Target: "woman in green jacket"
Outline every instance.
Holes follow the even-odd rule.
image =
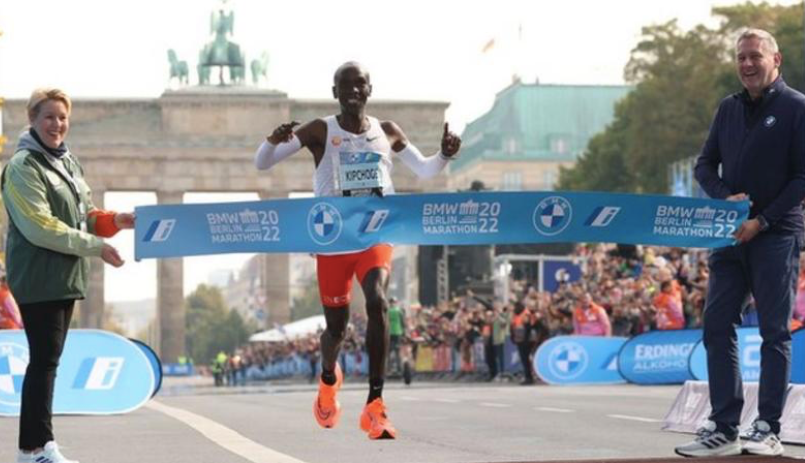
[[[91,202],[91,191],[83,179],[83,168],[64,143],[69,127],[71,101],[65,93],[57,89],[37,89],[32,94],[27,107],[31,128],[20,136],[17,149],[2,174],[0,181],[4,203],[10,218],[6,248],[6,266],[9,286],[18,302],[29,347],[29,362],[22,388],[20,420],[18,463],[38,461],[70,463],[59,451],[53,437],[52,408],[55,377],[76,300],[86,297],[90,257],[99,257],[108,264],[119,267],[124,263],[116,249],[103,241],[100,237],[110,237],[122,228],[134,228],[134,215],[129,213],[117,213],[96,209]]]

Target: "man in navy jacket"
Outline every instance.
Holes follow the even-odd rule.
[[[789,323],[793,309],[798,274],[800,246],[804,229],[801,203],[805,197],[805,96],[785,84],[780,73],[782,58],[774,37],[764,30],[750,29],[741,34],[736,44],[736,66],[744,90],[722,100],[695,168],[696,179],[710,197],[735,201],[750,200],[750,216],[734,233],[735,245],[714,250],[709,257],[710,278],[704,317],[704,341],[707,351],[710,399],[712,410],[708,423],[693,442],[676,447],[676,453],[686,456],[713,456],[736,455],[744,452],[761,455],[781,455],[783,451],[778,435],[790,375],[791,341]],[[742,308],[747,305],[750,295],[754,298],[762,338],[758,409],[759,414],[742,445],[738,439],[738,427],[744,403],[735,327],[741,324]]]

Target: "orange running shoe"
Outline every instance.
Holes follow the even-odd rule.
[[[313,405],[314,416],[319,425],[324,428],[332,428],[336,426],[340,417],[341,409],[340,403],[336,399],[336,395],[342,384],[343,380],[343,374],[339,364],[336,362],[335,370],[336,380],[335,384],[331,385],[326,385],[319,377],[319,390],[318,395]]]
[[[365,406],[360,419],[360,425],[361,429],[367,432],[369,439],[375,440],[378,439],[395,439],[397,432],[389,420],[386,413],[386,408],[383,402],[382,398],[377,398]]]

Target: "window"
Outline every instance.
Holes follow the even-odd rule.
[[[553,190],[556,180],[556,171],[551,169],[543,171],[543,184],[545,190]]]
[[[514,138],[507,138],[505,144],[504,151],[508,154],[516,154],[518,150],[518,144],[516,139]]]
[[[567,138],[563,137],[556,137],[551,139],[551,149],[554,153],[563,154],[568,153],[569,149],[569,144]]]
[[[504,172],[503,176],[501,189],[505,191],[516,191],[522,189],[522,172]]]

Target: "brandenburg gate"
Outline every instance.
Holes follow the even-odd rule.
[[[287,198],[292,192],[306,192],[312,189],[313,161],[309,152],[298,153],[270,170],[259,172],[253,167],[253,155],[258,146],[275,126],[291,120],[306,121],[338,112],[336,101],[291,99],[285,93],[244,86],[215,86],[205,85],[167,91],[157,98],[122,99],[75,98],[71,118],[71,129],[67,139],[72,151],[81,161],[97,207],[103,208],[105,193],[115,191],[154,191],[159,204],[181,204],[185,192],[257,192],[261,199]],[[159,344],[154,347],[165,362],[172,362],[185,352],[185,318],[182,259],[161,259],[157,266],[157,320]],[[374,117],[396,120],[424,154],[438,151],[447,102],[385,101],[371,100],[367,109]],[[289,294],[289,256],[285,254],[266,254],[263,276],[270,323],[287,323],[290,319]],[[81,305],[80,327],[101,328],[104,309],[104,264],[94,258],[91,272],[89,296]],[[5,160],[13,154],[18,135],[27,125],[24,99],[8,99],[4,105],[2,127],[8,138],[3,151]],[[394,171],[395,188],[402,192],[446,190],[447,177],[443,175],[428,181],[420,181],[407,169],[399,164]]]

